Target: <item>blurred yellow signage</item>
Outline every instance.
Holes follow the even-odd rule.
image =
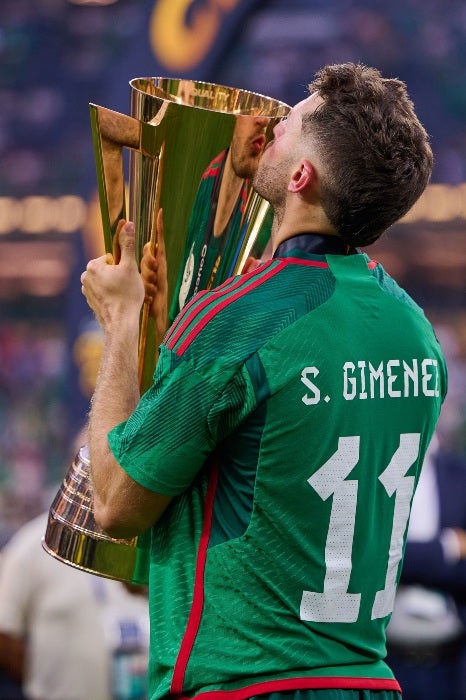
[[[214,43],[222,24],[235,9],[241,4],[242,0],[206,0],[202,6],[197,6],[196,0],[158,0],[155,4],[150,18],[149,37],[151,48],[158,60],[170,70],[183,72],[196,67],[208,54]]]

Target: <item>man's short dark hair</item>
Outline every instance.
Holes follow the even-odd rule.
[[[433,159],[427,133],[414,112],[414,106],[401,79],[384,79],[378,70],[358,64],[328,65],[318,72],[309,87],[310,92],[317,92],[324,100],[317,110],[303,119],[303,132],[311,134],[325,166],[321,181],[322,206],[329,220],[346,242],[355,246],[369,245],[409,210],[425,189],[431,175]]]

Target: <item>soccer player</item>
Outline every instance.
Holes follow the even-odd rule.
[[[151,530],[150,607],[152,642],[149,670],[150,700],[174,696],[240,700],[254,696],[308,700],[395,700],[401,689],[385,661],[385,629],[393,609],[412,497],[446,390],[446,364],[434,333],[422,311],[381,266],[357,249],[374,241],[413,205],[425,188],[431,174],[432,152],[402,81],[383,78],[377,70],[351,63],[322,68],[309,88],[311,93],[274,128],[274,138],[262,155],[253,185],[274,207],[272,259],[210,291],[200,292],[187,304],[164,337],[152,387],[140,398],[137,374],[138,319],[145,290],[134,256],[134,225],[128,221],[120,230],[121,261],[114,265],[108,255],[90,262],[82,276],[83,291],[105,332],[105,350],[88,423],[97,522],[112,535],[125,538]]]

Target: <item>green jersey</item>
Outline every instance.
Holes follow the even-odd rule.
[[[216,238],[213,233],[213,227],[218,197],[227,151],[223,151],[212,162],[203,174],[191,215],[185,249],[184,267],[177,284],[170,313],[172,319],[177,315],[179,311],[191,297],[199,291],[214,286],[215,279],[225,279],[228,275],[226,267],[229,263],[229,257],[224,255],[224,250],[229,238],[230,230],[234,232],[239,231],[248,191],[248,182],[244,181],[241,191],[231,216],[227,230]]]
[[[251,194],[251,184],[249,180],[243,180],[239,194],[230,217],[226,226],[219,236],[214,236],[214,224],[222,178],[228,151],[224,150],[209,165],[204,172],[198,189],[190,218],[181,273],[177,281],[169,314],[171,321],[190,298],[199,291],[212,288],[231,275],[246,232],[245,223],[245,215],[249,198]],[[269,239],[272,220],[272,210],[270,209],[259,230],[257,245],[262,250]]]
[[[402,560],[411,502],[425,452],[433,432],[446,390],[446,365],[433,331],[423,313],[383,270],[363,254],[322,254],[311,234],[284,241],[273,259],[251,273],[231,279],[213,291],[201,292],[186,306],[164,339],[152,388],[144,396],[132,417],[109,434],[110,445],[121,466],[145,488],[175,497],[168,510],[152,530],[150,581],[151,655],[149,672],[151,699],[172,695],[199,696],[215,700],[229,690],[236,700],[267,692],[312,688],[399,689],[385,661],[385,629],[391,613]]]

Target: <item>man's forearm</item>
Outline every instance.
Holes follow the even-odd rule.
[[[138,347],[139,319],[126,319],[115,331],[106,334],[102,361],[91,406],[89,421],[89,443],[95,506],[96,510],[115,501],[124,488],[124,483],[128,478],[114,458],[108,443],[108,433],[118,424],[128,419],[135,408],[140,396],[138,381]]]
[[[88,441],[90,450],[91,472],[94,496],[94,513],[97,523],[112,536],[120,538],[132,537],[145,531],[160,517],[170,501],[170,497],[154,493],[136,482],[122,468],[113,456],[108,443],[108,433],[118,424],[127,420],[136,407],[140,397],[138,371],[138,355],[140,310],[145,297],[144,286],[135,258],[135,233],[133,223],[121,220],[117,227],[114,256],[107,254],[89,262],[81,277],[82,289],[91,308],[105,333],[104,351],[90,412]]]

